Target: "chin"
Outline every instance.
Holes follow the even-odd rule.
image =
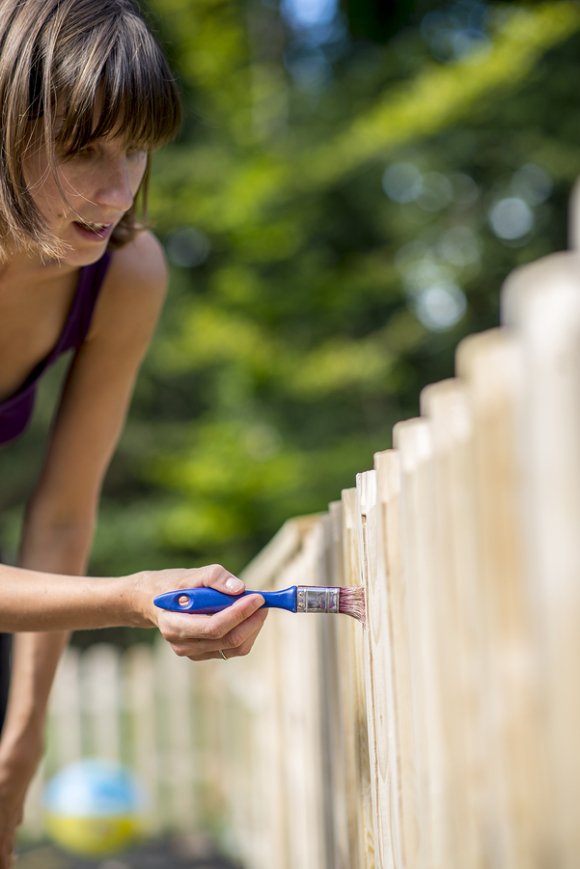
[[[100,260],[107,250],[108,242],[103,242],[99,244],[93,244],[89,247],[85,247],[71,246],[66,250],[60,260],[61,264],[69,267],[80,268],[91,265]]]

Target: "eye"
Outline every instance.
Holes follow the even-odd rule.
[[[88,145],[83,148],[70,152],[66,153],[66,159],[69,160],[85,161],[93,157],[95,153],[95,149],[93,145]]]
[[[147,153],[146,149],[142,147],[136,146],[127,146],[126,153],[128,159],[137,159],[145,157]]]

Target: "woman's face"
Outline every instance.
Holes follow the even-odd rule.
[[[147,162],[147,151],[130,148],[121,137],[95,139],[82,151],[70,156],[57,156],[56,177],[49,167],[44,149],[39,148],[31,152],[24,162],[24,173],[28,188],[38,208],[49,228],[67,247],[62,261],[74,266],[88,265],[101,257],[116,225],[131,207],[145,173]]]

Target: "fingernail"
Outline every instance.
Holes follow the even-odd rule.
[[[253,598],[254,609],[256,610],[262,607],[265,603],[264,599],[261,595],[257,594]]]
[[[231,577],[226,581],[225,586],[228,591],[235,592],[240,591],[244,585],[242,581],[233,577]]]

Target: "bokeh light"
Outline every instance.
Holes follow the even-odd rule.
[[[433,331],[443,331],[449,329],[458,323],[465,312],[467,305],[464,292],[456,285],[449,283],[447,284],[436,284],[420,291],[413,301],[413,307],[417,317],[425,327]]]
[[[490,208],[488,216],[489,222],[493,231],[498,238],[509,241],[519,240],[528,235],[534,224],[534,215],[526,201],[520,197],[507,197],[499,200]]]
[[[416,166],[409,162],[398,162],[389,166],[385,171],[383,175],[382,182],[383,189],[385,193],[391,200],[403,204],[409,203],[417,200],[424,188],[422,174]]]
[[[210,241],[207,235],[194,227],[181,227],[170,234],[166,243],[166,250],[171,263],[184,268],[192,268],[200,265],[206,261],[211,249]]]

